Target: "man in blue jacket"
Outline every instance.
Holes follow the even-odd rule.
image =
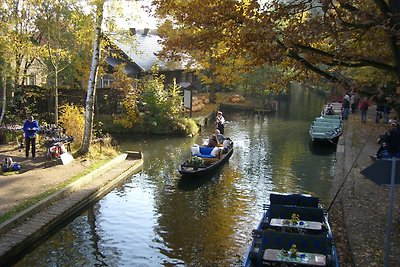
[[[29,156],[29,152],[30,148],[31,145],[32,151],[32,158],[35,159],[36,147],[36,135],[40,128],[38,123],[34,118],[33,116],[29,116],[27,120],[24,122],[23,129],[25,137],[25,144],[26,150],[25,148],[26,158],[30,157]]]

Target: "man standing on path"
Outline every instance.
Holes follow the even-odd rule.
[[[36,135],[40,128],[38,123],[34,118],[33,116],[29,116],[27,120],[24,122],[23,129],[25,137],[25,150],[26,158],[30,157],[29,156],[29,152],[30,148],[31,145],[32,151],[32,158],[35,159],[36,147]]]

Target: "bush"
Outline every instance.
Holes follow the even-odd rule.
[[[174,124],[172,125],[176,128],[172,130],[179,134],[179,133],[188,136],[192,136],[196,135],[199,131],[199,127],[198,126],[193,119],[187,118],[180,118],[176,119]]]
[[[61,114],[59,118],[60,125],[65,129],[65,134],[69,136],[74,136],[74,141],[71,146],[75,149],[79,149],[82,145],[85,123],[84,108],[68,104],[61,107]]]

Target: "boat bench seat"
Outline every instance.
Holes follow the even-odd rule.
[[[341,123],[341,120],[340,119],[336,119],[332,118],[332,119],[327,118],[323,118],[319,117],[315,119],[315,121],[322,122],[338,123]]]
[[[260,248],[259,252],[263,253],[265,249],[282,249],[289,250],[294,243],[298,251],[310,253],[315,253],[320,254],[327,255],[329,251],[328,250],[329,241],[327,235],[314,235],[294,233],[282,232],[271,230],[262,230],[262,236]]]
[[[337,130],[336,129],[329,127],[322,127],[316,126],[318,127],[313,127],[312,129],[312,133],[325,133],[323,134],[330,132],[332,132],[332,134],[335,133],[331,131]]]
[[[319,222],[323,223],[324,221],[324,211],[322,208],[310,207],[305,207],[282,205],[278,205],[274,204],[269,206],[269,218],[290,219],[294,213],[299,215],[300,220],[311,221]]]
[[[200,157],[204,159],[218,159],[220,155],[220,149],[218,148],[219,150],[217,155],[213,155],[213,153],[214,147],[208,147],[200,146],[199,149],[199,153],[194,154],[194,156]]]
[[[340,120],[340,116],[338,114],[330,115],[324,114],[326,115],[322,115],[321,117],[327,119],[336,119]]]
[[[275,204],[280,205],[290,205],[308,207],[315,207],[315,208],[319,207],[319,198],[317,197],[310,196],[306,196],[299,194],[289,194],[291,195],[279,194],[271,193],[270,196],[270,203],[271,205]]]
[[[313,126],[316,127],[332,127],[337,128],[341,126],[341,123],[339,122],[334,122],[318,121],[314,121]]]

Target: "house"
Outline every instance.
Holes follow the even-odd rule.
[[[112,69],[116,66],[122,63],[126,63],[125,72],[126,70],[127,75],[133,78],[139,78],[151,72],[152,66],[157,65],[159,68],[159,72],[165,76],[165,85],[172,84],[175,78],[177,84],[184,88],[189,88],[199,90],[203,87],[200,80],[195,74],[194,70],[187,70],[180,64],[172,64],[169,62],[162,61],[157,58],[157,53],[161,50],[161,46],[159,42],[161,38],[157,34],[156,30],[146,28],[141,31],[131,27],[130,34],[123,36],[116,35],[116,34],[109,37],[114,47],[109,49],[109,56],[105,59],[110,68],[108,73],[104,75],[98,80],[97,85],[98,88],[109,88],[113,80]],[[117,53],[119,56],[115,56]]]

